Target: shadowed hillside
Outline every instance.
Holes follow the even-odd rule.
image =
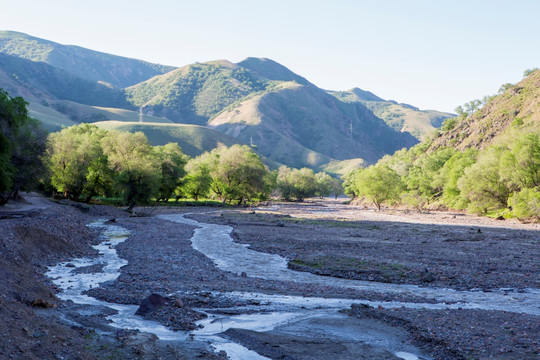
[[[156,75],[165,73],[175,69],[171,66],[165,66],[95,51],[76,46],[60,44],[21,33],[10,31],[0,31],[0,52],[37,62],[44,62],[81,78],[95,82],[99,81],[108,83],[118,87],[127,87],[148,79]]]
[[[391,100],[385,100],[368,91],[357,88],[346,91],[333,91],[329,93],[345,102],[360,102],[373,112],[375,115],[383,120],[396,131],[409,132],[420,141],[423,137],[441,126],[442,122],[447,118],[453,117],[456,115],[448,113],[431,110],[421,110],[416,107],[406,104],[398,103]]]

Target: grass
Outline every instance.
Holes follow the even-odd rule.
[[[134,132],[141,131],[145,134],[152,145],[164,145],[170,142],[178,143],[185,154],[193,157],[202,154],[203,152],[212,150],[222,144],[227,146],[231,146],[240,142],[234,138],[209,128],[195,125],[185,124],[169,124],[147,123],[110,121],[96,122],[97,126],[107,130],[114,130]]]

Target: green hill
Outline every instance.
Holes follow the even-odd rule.
[[[11,96],[22,96],[26,98],[48,101],[53,100],[67,100],[89,105],[111,107],[130,108],[131,106],[125,99],[125,94],[121,90],[83,79],[45,63],[31,61],[0,53],[0,86],[10,92]]]
[[[95,125],[108,130],[114,130],[134,132],[141,131],[147,136],[152,145],[164,145],[170,142],[178,143],[184,152],[190,156],[196,156],[217,147],[222,144],[228,146],[240,143],[238,140],[209,128],[195,125],[180,124],[145,123],[131,122],[109,121],[95,122]]]
[[[421,110],[411,105],[399,103],[391,100],[387,101],[377,96],[370,92],[357,88],[347,91],[333,91],[329,93],[345,102],[360,102],[373,112],[376,116],[382,119],[391,127],[396,131],[409,132],[419,140],[437,128],[439,128],[444,120],[456,116],[453,114],[430,110]]]
[[[248,95],[265,90],[271,86],[270,82],[244,68],[224,60],[205,63],[188,65],[126,89],[130,102],[138,107],[144,107],[144,112],[167,117],[178,123],[186,123],[203,125],[213,116],[234,102]]]
[[[299,84],[306,85],[310,84],[308,80],[296,74],[284,66],[270,59],[250,57],[236,64],[237,65],[250,70],[255,73],[259,74],[260,76],[269,80],[282,81],[288,82],[289,81],[294,81]]]
[[[245,142],[252,142],[256,144],[260,153],[278,162],[297,167],[317,167],[334,160],[343,160],[353,158],[362,158],[367,162],[374,162],[384,155],[405,147],[410,147],[418,141],[409,134],[395,132],[360,103],[344,103],[329,95],[324,91],[312,85],[302,85],[295,82],[283,83],[272,91],[268,91],[233,106],[213,118],[209,123],[215,129],[235,137]]]
[[[154,64],[139,60],[127,58],[95,51],[76,46],[64,45],[25,34],[11,31],[0,31],[0,52],[6,54],[15,56],[36,62],[43,62],[81,78],[94,82],[105,82],[121,88],[133,85],[157,75],[171,71],[175,67]]]
[[[537,70],[518,83],[508,88],[502,93],[492,98],[479,110],[457,123],[455,127],[435,138],[430,147],[430,151],[447,145],[462,150],[468,148],[482,149],[504,137],[508,132],[512,132],[511,136],[519,136],[519,132],[534,129],[540,129],[540,70]]]

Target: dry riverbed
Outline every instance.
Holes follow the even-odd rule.
[[[251,209],[167,208],[141,208],[136,211],[147,216],[133,217],[111,208],[94,206],[90,210],[55,204],[23,218],[0,220],[0,226],[4,232],[1,274],[4,279],[0,307],[4,321],[0,326],[0,351],[8,358],[63,358],[68,359],[115,358],[170,359],[227,358],[200,341],[163,341],[151,334],[115,328],[105,317],[115,313],[111,309],[59,301],[53,296],[57,290],[43,275],[48,266],[80,256],[98,256],[89,246],[99,242],[99,233],[85,225],[101,217],[131,231],[130,237],[116,247],[119,257],[128,261],[117,278],[87,292],[90,296],[113,303],[137,305],[146,304],[140,316],[160,323],[180,333],[198,330],[201,318],[272,311],[266,301],[244,296],[231,296],[231,292],[256,293],[281,296],[320,297],[386,302],[391,301],[433,304],[436,300],[415,295],[361,290],[326,284],[270,280],[219,270],[208,257],[193,249],[190,240],[196,227],[163,220],[154,215],[183,212],[200,222],[230,225],[233,229],[233,238],[253,250],[279,255],[289,260],[289,269],[342,278],[463,290],[477,289],[496,292],[503,287],[509,295],[539,288],[539,226],[491,220],[454,213],[421,214],[394,210],[379,213],[326,200],[300,204],[277,204]],[[360,353],[367,359],[397,359],[395,352],[353,340],[363,330],[376,334],[391,334],[392,341],[421,349],[423,355],[435,359],[535,359],[540,355],[539,316],[509,312],[467,309],[446,309],[438,310],[372,307],[364,305],[343,308],[342,315],[309,319],[265,331],[225,329],[223,336],[272,359],[326,359],[330,353],[336,358],[357,359]],[[327,330],[350,328],[350,339],[333,338]],[[73,269],[82,274],[100,272],[102,265]]]

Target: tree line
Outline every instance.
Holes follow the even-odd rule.
[[[281,196],[287,200],[302,200],[307,197],[329,195],[333,192],[342,193],[339,181],[322,172],[316,174],[310,169],[293,169],[283,166],[278,170],[270,171],[248,145],[222,146],[193,158],[184,154],[178,144],[172,143],[161,146],[152,146],[142,132],[134,133],[104,130],[90,124],[75,125],[47,135],[38,121],[29,117],[24,99],[11,97],[4,91],[0,91],[0,205],[16,195],[19,190],[31,190],[39,186],[45,191],[53,191],[70,200],[89,202],[96,197],[121,198],[130,209],[137,204],[187,198],[196,200],[207,198],[238,204],[265,200],[272,196]]]
[[[89,202],[95,196],[109,197],[122,196],[130,207],[138,203],[147,203],[152,200],[166,202],[172,199],[189,198],[193,199],[210,198],[224,202],[240,204],[268,199],[275,191],[286,199],[302,200],[310,196],[328,196],[333,191],[339,191],[335,180],[325,173],[315,173],[310,169],[292,169],[282,166],[278,171],[270,171],[248,145],[222,146],[190,159],[175,142],[162,146],[151,146],[142,131],[134,133],[115,131],[107,131],[90,124],[80,124],[49,135],[45,158],[50,174],[50,182],[54,189],[70,199]]]
[[[372,203],[379,209],[384,204],[391,205],[404,204],[420,210],[432,205],[442,205],[446,207],[461,210],[465,209],[479,214],[526,219],[540,219],[540,133],[536,130],[523,131],[513,130],[500,141],[482,150],[470,149],[459,151],[453,148],[441,148],[428,153],[429,142],[422,143],[408,150],[403,149],[391,156],[387,156],[371,167],[352,171],[344,177],[344,185],[345,193],[351,196],[364,199]]]

